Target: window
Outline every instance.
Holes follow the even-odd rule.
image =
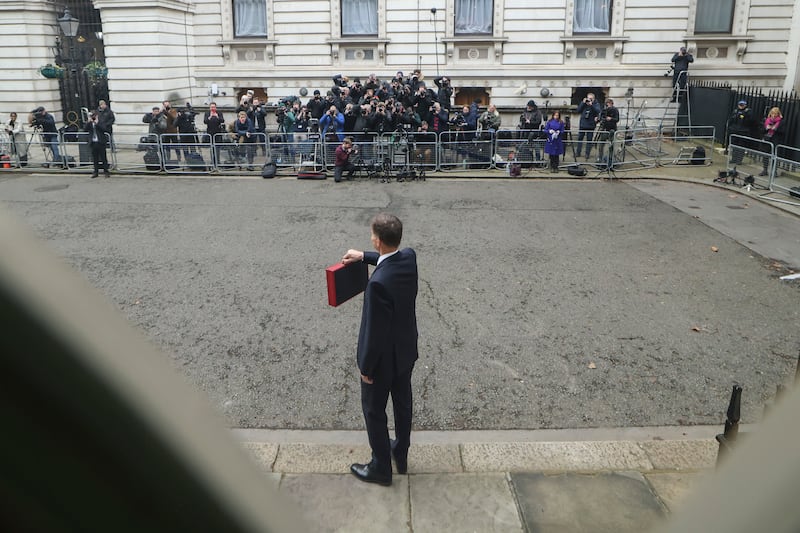
[[[611,0],[575,0],[575,8],[573,24],[573,33],[610,33],[611,4]]]
[[[378,0],[342,0],[341,18],[342,36],[351,36],[378,35]]]
[[[234,37],[267,37],[267,31],[266,0],[233,0],[234,20]]]
[[[493,0],[455,0],[455,34],[492,34],[493,30]]]
[[[695,23],[695,33],[731,33],[732,27],[735,0],[698,0],[697,3]]]

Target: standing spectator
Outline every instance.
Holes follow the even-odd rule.
[[[50,149],[52,156],[53,164],[61,164],[66,166],[59,151],[59,135],[54,116],[46,111],[45,107],[41,106],[32,111],[29,121],[34,128],[40,128],[42,133],[42,140]]]
[[[430,123],[431,119],[431,110],[434,100],[432,92],[428,90],[424,82],[419,82],[415,93],[412,99],[412,104],[416,109],[419,114],[421,119]]]
[[[682,92],[686,89],[689,65],[695,60],[692,55],[688,53],[686,47],[680,47],[679,52],[674,54],[671,60],[673,67],[673,73],[672,82],[673,90],[671,102],[676,102],[679,88]]]
[[[97,178],[101,164],[106,178],[110,177],[109,167],[106,152],[108,140],[106,131],[100,122],[98,112],[93,112],[89,121],[84,125],[84,129],[88,134],[89,145],[91,149],[94,170],[91,178]]]
[[[764,131],[763,140],[771,143],[775,146],[783,144],[785,137],[785,123],[781,112],[778,107],[772,107],[769,111],[764,123]],[[769,156],[764,156],[763,161],[763,169],[759,176],[764,176],[768,175],[768,167],[771,157]]]
[[[594,132],[601,112],[600,104],[596,102],[594,93],[588,93],[585,99],[579,105],[576,112],[580,115],[579,128],[575,158],[579,157],[581,153],[583,140],[586,139],[585,159],[589,161],[594,136]]]
[[[169,101],[165,101],[161,104],[163,105],[161,112],[165,118],[166,126],[162,134],[162,144],[164,147],[164,154],[166,159],[169,160],[170,148],[166,145],[179,143],[178,127],[176,122],[178,111],[171,107],[171,103]],[[181,157],[178,148],[174,148],[177,160],[180,161]]]
[[[479,110],[479,106],[481,102],[480,98],[476,98],[468,108],[465,105],[464,110],[467,131],[476,131],[478,126]]]
[[[233,132],[239,151],[239,158],[244,150],[248,165],[247,170],[252,171],[253,167],[254,153],[255,129],[252,122],[245,111],[239,111],[238,118],[233,125]]]
[[[116,152],[116,148],[113,133],[113,125],[115,122],[115,115],[105,100],[100,100],[98,103],[97,116],[98,114],[98,122],[108,135],[110,140],[110,145],[112,152]]]
[[[596,162],[602,162],[604,157],[605,141],[609,141],[608,165],[612,164],[614,134],[615,134],[619,120],[619,111],[614,106],[614,101],[610,98],[606,100],[606,106],[603,110],[598,118],[599,131],[597,139],[600,143],[598,150],[600,154]]]
[[[729,135],[737,135],[745,137],[756,138],[757,122],[751,109],[749,108],[746,100],[740,100],[728,120],[729,144],[735,143],[731,153],[731,164],[737,165],[742,163],[744,155],[744,147],[751,146],[750,141],[743,139],[731,140]]]
[[[225,134],[225,123],[223,113],[217,110],[217,105],[214,101],[209,104],[209,110],[205,112],[203,120],[207,127],[207,134],[210,142],[214,143],[214,164],[217,165],[220,163],[220,147],[218,143],[223,141],[221,137],[216,137],[217,134]]]
[[[551,173],[557,173],[559,165],[559,156],[564,155],[564,144],[563,140],[565,129],[564,123],[561,119],[560,112],[556,110],[553,112],[552,117],[545,125],[546,140],[545,149],[545,153],[549,155],[549,162]]]
[[[9,121],[5,125],[5,131],[10,137],[12,152],[16,157],[19,164],[22,166],[26,165],[28,156],[27,153],[28,146],[23,123],[19,121],[17,113],[11,112]]]
[[[355,152],[351,138],[348,137],[343,140],[341,145],[338,146],[335,151],[334,176],[334,181],[338,183],[342,181],[342,175],[345,170],[348,170],[347,179],[351,180],[355,171],[355,166],[349,159],[351,154]]]

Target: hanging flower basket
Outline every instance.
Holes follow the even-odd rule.
[[[84,69],[90,77],[95,78],[103,78],[107,77],[108,72],[108,68],[102,63],[98,61],[94,61],[87,64]]]
[[[39,73],[43,76],[47,78],[54,79],[58,79],[63,78],[64,73],[64,69],[57,65],[48,64],[39,68]]]

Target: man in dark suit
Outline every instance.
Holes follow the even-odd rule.
[[[86,124],[84,129],[88,134],[88,142],[91,149],[94,171],[91,177],[94,178],[98,177],[99,167],[102,165],[105,177],[110,177],[109,168],[106,151],[108,142],[106,133],[108,133],[99,122],[98,114],[96,112],[91,115],[90,119]]]
[[[402,223],[395,215],[380,213],[371,220],[371,240],[376,252],[348,251],[342,260],[345,264],[362,261],[376,266],[365,290],[357,353],[357,361],[361,376],[361,391],[362,407],[373,459],[367,464],[351,464],[351,472],[362,481],[390,486],[392,480],[391,457],[394,457],[398,473],[405,474],[407,470],[407,458],[410,441],[412,410],[411,374],[418,355],[416,313],[415,305],[418,288],[418,274],[415,251],[410,248],[398,250],[402,236]],[[387,423],[386,406],[390,393],[393,406],[396,440],[390,441]]]

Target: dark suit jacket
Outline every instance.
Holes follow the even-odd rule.
[[[88,133],[87,143],[88,142],[90,146],[98,148],[106,148],[108,140],[106,136],[106,131],[99,123],[96,125],[90,121],[85,124],[84,130]],[[94,132],[96,130],[98,141],[97,143],[92,141]]]
[[[379,369],[383,372],[403,373],[410,370],[418,357],[416,313],[415,302],[418,289],[418,274],[415,251],[410,248],[405,248],[381,262],[372,273],[365,291],[357,353],[357,360],[361,374],[373,378]],[[377,252],[364,252],[364,262],[375,265],[379,257]]]

